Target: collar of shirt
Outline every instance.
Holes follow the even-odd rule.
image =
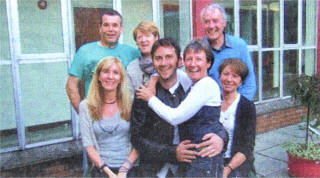
[[[224,37],[224,41],[222,45],[219,49],[216,49],[211,46],[211,48],[213,51],[219,53],[217,52],[221,52],[224,48],[231,48],[231,43],[228,36],[224,31],[223,33]],[[206,37],[205,38],[210,44],[210,40]]]
[[[107,47],[102,45],[100,39],[98,42],[97,40],[97,44],[102,47],[104,48],[111,49],[118,47],[119,43],[117,40],[116,44],[112,47]]]
[[[177,80],[175,84],[170,88],[169,87],[169,91],[171,94],[175,94],[174,93],[179,86],[180,82]]]

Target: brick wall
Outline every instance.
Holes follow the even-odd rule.
[[[19,168],[14,169],[0,172],[0,177],[81,177],[82,175],[82,155],[77,155],[72,157],[55,160],[50,161],[36,164]]]
[[[301,121],[301,116],[306,114],[307,110],[305,107],[299,106],[295,107],[276,111],[273,112],[260,115],[257,116],[257,133],[260,133],[272,130],[278,128],[297,123]]]

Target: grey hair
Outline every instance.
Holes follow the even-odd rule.
[[[224,20],[227,21],[227,15],[225,10],[222,4],[218,3],[211,3],[201,10],[200,14],[202,23],[203,21],[203,16],[206,11],[209,10],[213,11],[213,10],[217,9],[222,13],[223,17]]]

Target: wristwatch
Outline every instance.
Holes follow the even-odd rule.
[[[102,174],[103,172],[104,167],[107,167],[107,164],[102,164],[99,169],[99,170]]]

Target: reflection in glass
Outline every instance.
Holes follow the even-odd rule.
[[[263,81],[262,86],[263,100],[268,99],[275,98],[280,96],[280,89],[279,91],[280,85],[280,52],[278,51],[266,51],[268,52],[263,52],[262,59],[262,77]]]
[[[161,26],[160,31],[161,35],[159,36],[169,37],[173,38],[176,42],[177,41],[181,48],[182,49],[190,42],[191,38],[191,28],[185,28],[187,27],[191,27],[190,16],[190,5],[189,0],[173,0],[169,1],[165,0],[161,0],[160,3],[161,7],[160,22]]]
[[[246,40],[249,45],[256,45],[257,43],[257,5],[256,1],[240,1],[240,36]]]
[[[303,0],[303,40],[303,44],[306,45],[315,45],[316,28],[313,27],[315,27],[317,14],[316,13],[317,4],[317,0]]]
[[[279,1],[275,1],[263,0],[262,9],[262,43],[263,47],[278,47],[280,43],[280,3]]]
[[[289,88],[289,84],[290,80],[298,75],[298,51],[296,50],[286,50],[285,52],[284,50],[283,68],[283,83],[284,91],[283,95],[286,96],[290,95]]]
[[[303,50],[302,53],[302,73],[309,75],[313,75],[315,72],[315,50],[313,49],[306,49],[308,50]]]
[[[284,2],[284,40],[285,44],[295,44],[297,43],[298,35],[298,1],[296,0],[287,0],[285,1]]]
[[[18,141],[16,125],[16,118],[14,104],[14,95],[13,91],[14,91],[13,87],[11,69],[11,65],[0,65],[0,119],[0,148],[4,148],[17,146],[18,145]]]
[[[66,70],[67,66],[67,62],[58,62],[54,63],[21,64],[20,65],[21,92],[22,108],[22,113],[24,121],[24,125],[26,128],[26,143],[28,144],[36,142],[73,136],[72,135],[70,105],[67,97],[65,93],[64,85],[66,81],[67,75]]]
[[[256,87],[257,85],[256,93],[254,99],[254,101],[258,101],[259,99],[259,75],[258,76],[259,70],[259,63],[258,52],[254,51],[256,52],[251,52],[253,64],[254,65],[254,69],[256,78]]]

